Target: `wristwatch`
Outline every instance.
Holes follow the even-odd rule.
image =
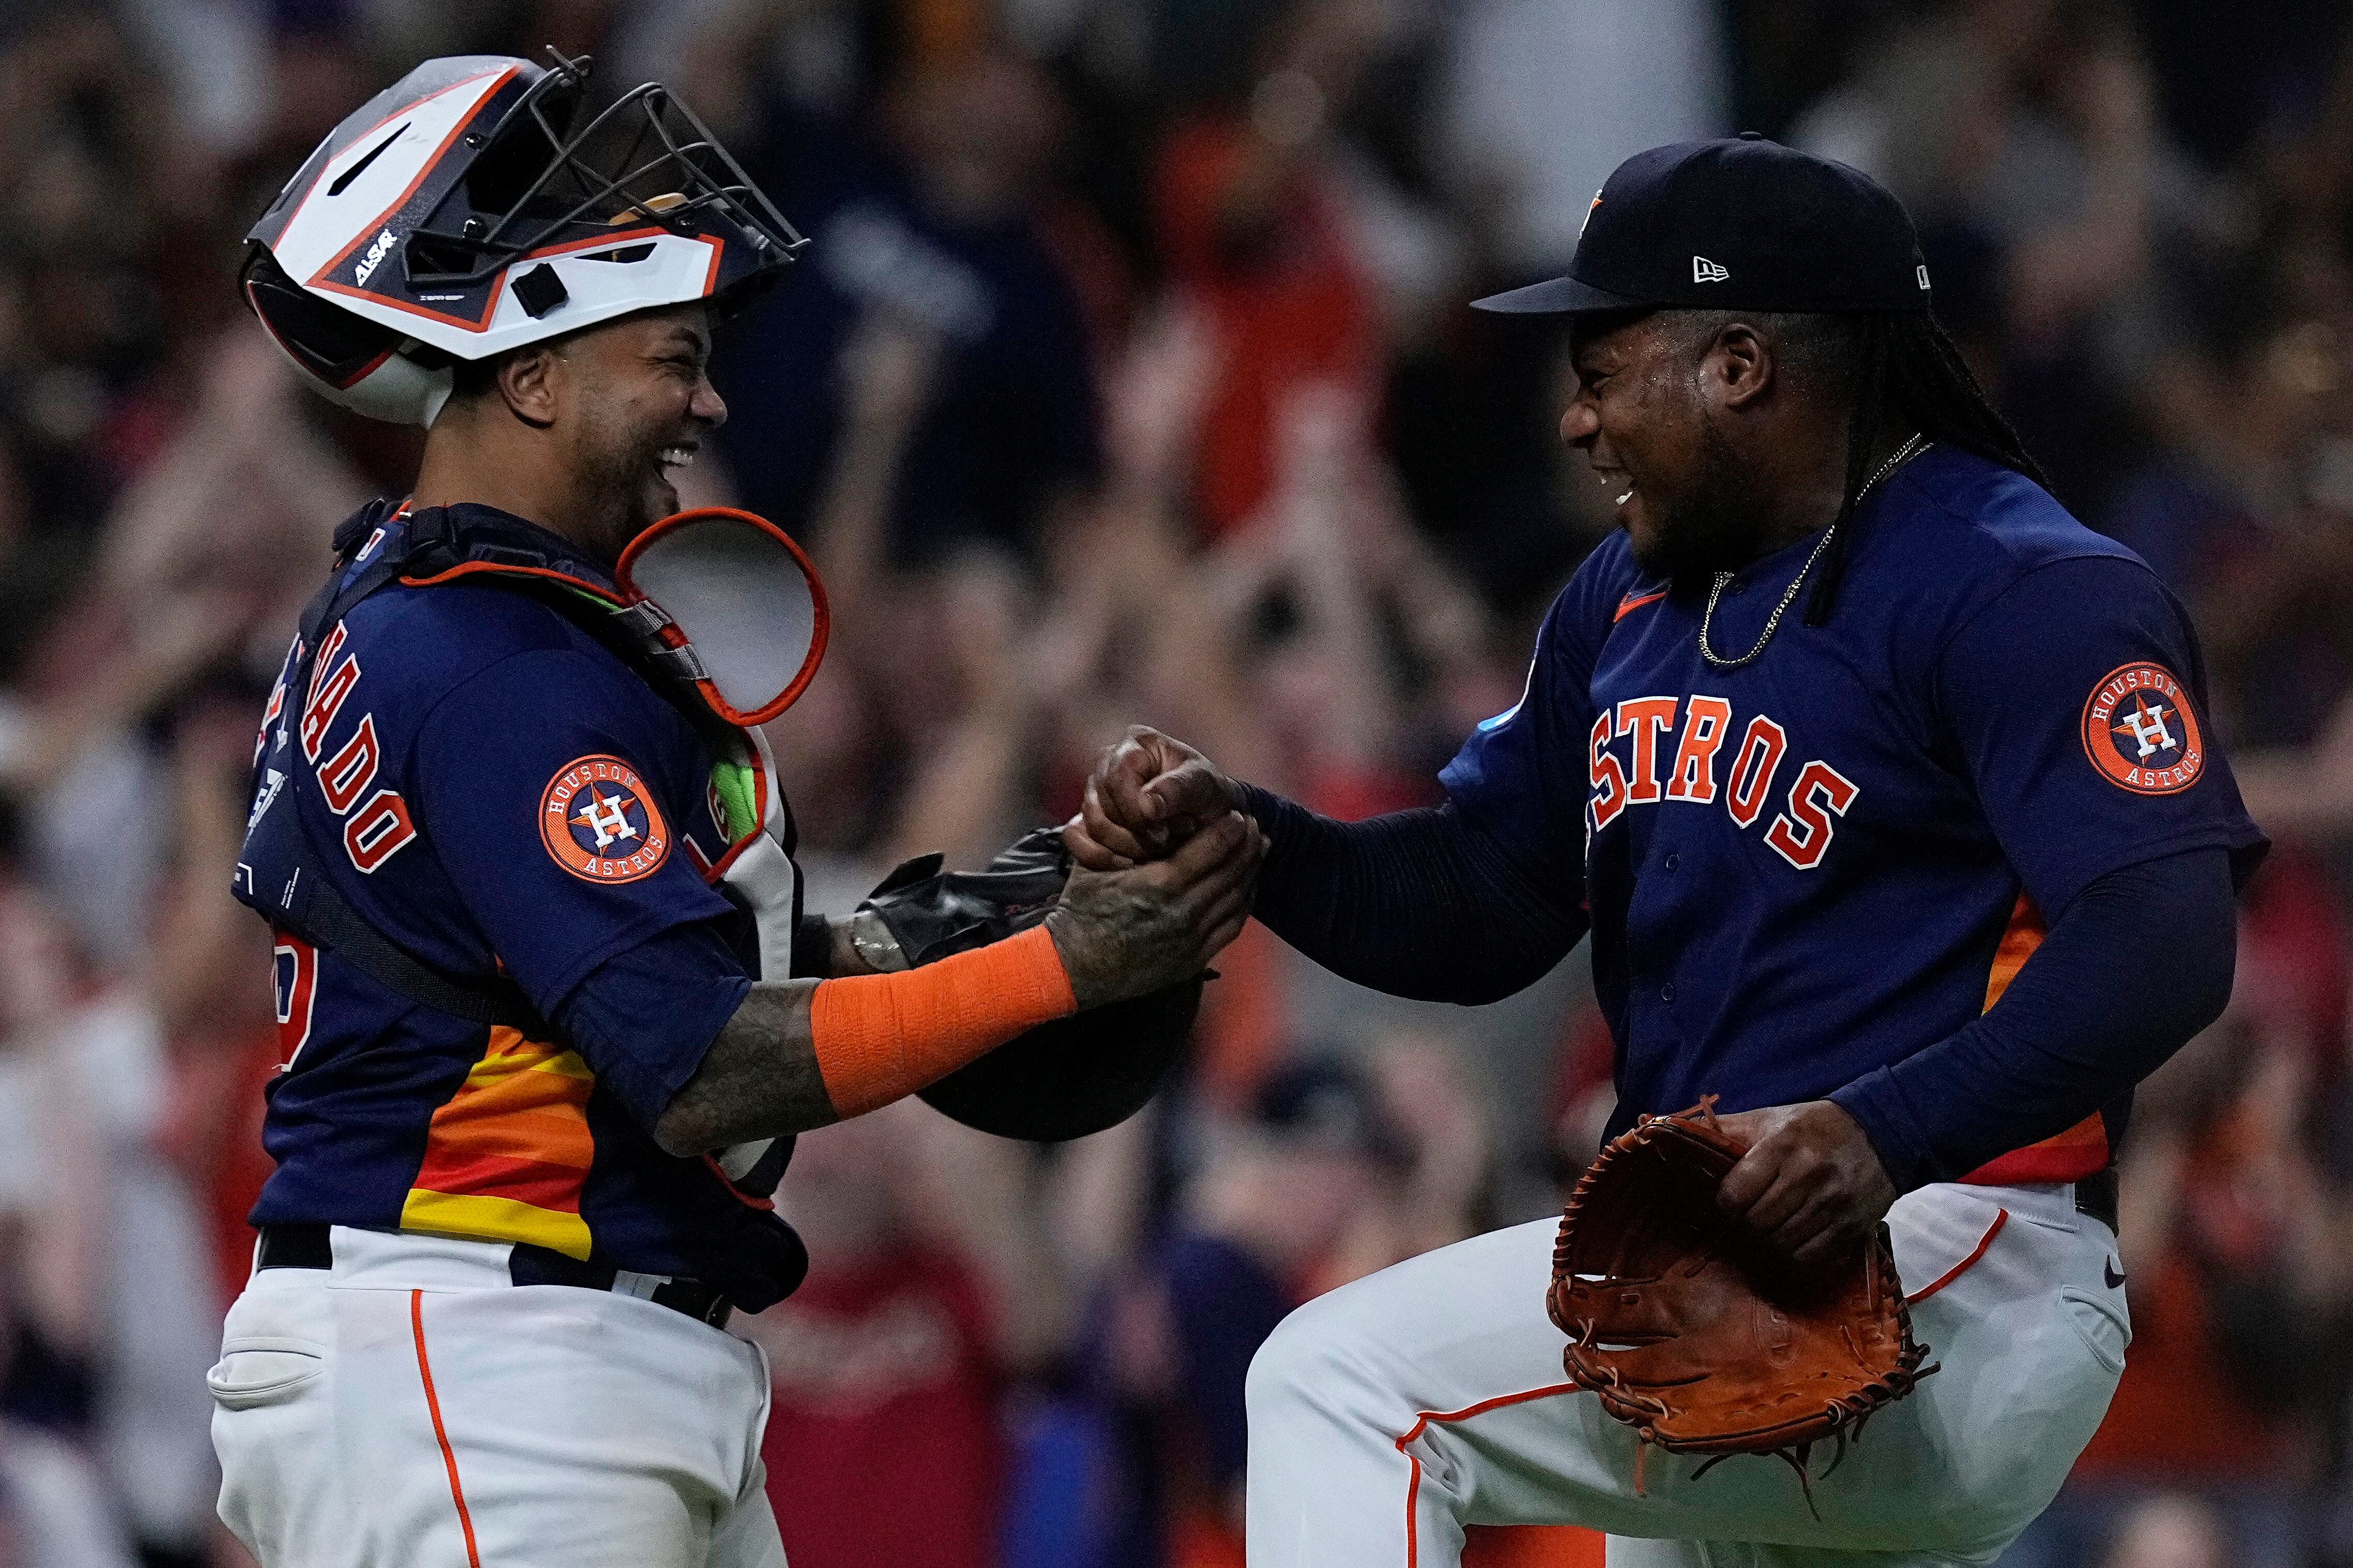
[[[852,946],[870,968],[878,973],[895,973],[909,969],[911,965],[898,940],[875,910],[860,909],[849,917],[848,927]]]

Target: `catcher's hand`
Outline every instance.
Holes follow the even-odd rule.
[[[1208,878],[1183,896],[1229,900],[1191,918],[1204,947],[1171,941],[1160,955],[1119,971],[1115,988],[1125,996],[1031,1030],[919,1092],[926,1103],[969,1126],[1011,1139],[1058,1141],[1090,1135],[1131,1116],[1149,1100],[1183,1052],[1202,992],[1201,961],[1247,914],[1247,872],[1257,858],[1234,822],[1197,839],[1196,854],[1212,858],[1222,852],[1242,862],[1222,881]],[[921,965],[991,942],[1047,921],[1076,919],[1088,929],[1073,935],[1098,960],[1115,959],[1129,949],[1128,936],[1170,917],[1125,908],[1121,878],[1074,874],[1056,828],[1031,830],[977,872],[947,872],[935,854],[907,862],[874,890],[849,922],[866,963],[882,970]],[[1126,879],[1180,877],[1181,862],[1126,873]]]
[[[1724,1180],[1717,1199],[1727,1213],[1739,1218],[1767,1245],[1802,1265],[1821,1266],[1852,1255],[1866,1243],[1898,1195],[1862,1126],[1832,1101],[1820,1100],[1722,1116],[1717,1124],[1747,1152]]]
[[[1598,1395],[1609,1415],[1635,1427],[1645,1446],[1713,1456],[1778,1453],[1806,1477],[1810,1445],[1833,1436],[1842,1448],[1873,1411],[1908,1394],[1926,1370],[1883,1225],[1873,1225],[1865,1242],[1824,1267],[1801,1267],[1727,1210],[1723,1191],[1750,1152],[1707,1103],[1672,1117],[1648,1117],[1610,1143],[1579,1181],[1564,1212],[1546,1306],[1569,1340],[1563,1355],[1570,1379]]]

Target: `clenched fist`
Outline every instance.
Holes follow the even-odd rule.
[[[1121,742],[1106,749],[1086,784],[1082,811],[1065,829],[1065,843],[1079,865],[1099,871],[1117,870],[1167,857],[1207,825],[1240,808],[1240,795],[1231,780],[1197,750],[1145,726],[1134,726]]]

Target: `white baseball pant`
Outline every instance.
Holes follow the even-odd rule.
[[[219,1517],[269,1568],[786,1568],[759,1456],[770,1391],[765,1357],[756,1347],[664,1307],[615,1292],[508,1283],[507,1246],[334,1228],[334,1268],[259,1270],[227,1317],[222,1357],[207,1378],[216,1403],[212,1431],[223,1474]]]
[[[1829,1562],[1862,1565],[1989,1564],[2049,1502],[2106,1411],[2130,1332],[2110,1231],[2074,1210],[2068,1184],[1995,1188],[1936,1185],[1905,1196],[1888,1216],[1899,1273],[1913,1298],[1914,1332],[1942,1369],[1873,1417],[1834,1470],[1828,1444],[1814,1449],[1813,1514],[1793,1470],[1770,1457],[1733,1457],[1695,1479],[1699,1460],[1651,1451],[1636,1492],[1637,1437],[1567,1382],[1546,1301],[1557,1222],[1541,1221],[1493,1233],[1402,1263],[1314,1300],[1290,1316],[1257,1355],[1249,1376],[1248,1550],[1251,1568],[1456,1568],[1468,1524],[1575,1524],[1607,1531],[1611,1568],[1780,1568]]]

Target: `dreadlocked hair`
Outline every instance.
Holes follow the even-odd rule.
[[[1980,385],[1953,339],[1931,313],[1926,310],[1798,318],[1830,330],[1809,346],[1805,356],[1833,362],[1823,366],[1827,378],[1843,382],[1849,414],[1846,479],[1835,530],[1808,601],[1804,624],[1818,626],[1826,621],[1843,577],[1856,506],[1873,468],[1873,456],[1885,429],[1910,426],[1931,441],[1949,443],[2049,488],[2047,478]]]

